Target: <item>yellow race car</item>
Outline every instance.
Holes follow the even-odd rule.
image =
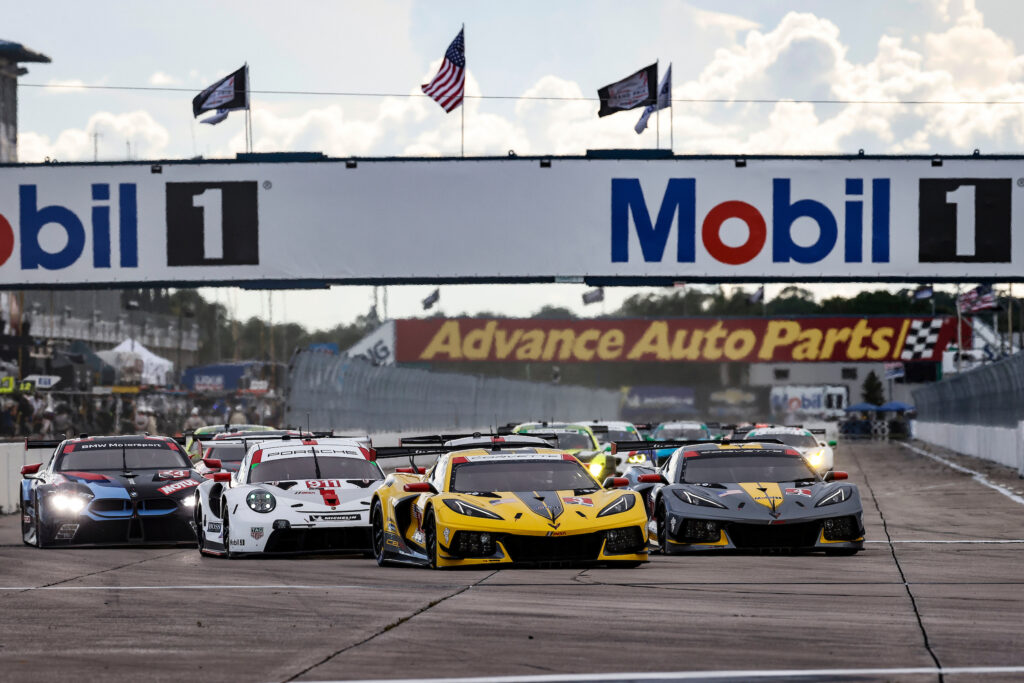
[[[635,566],[647,560],[647,514],[641,497],[635,492],[602,487],[575,457],[561,450],[537,446],[505,445],[503,437],[492,437],[490,447],[442,451],[433,466],[424,472],[415,466],[398,468],[374,494],[371,507],[373,549],[379,565],[402,564],[440,568],[521,564],[547,566],[590,564]],[[627,484],[626,479],[612,479],[605,483],[616,488]],[[419,455],[425,454],[424,449],[409,449]]]

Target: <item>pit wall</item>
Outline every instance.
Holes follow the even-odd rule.
[[[27,450],[23,441],[0,443],[0,514],[11,514],[17,512],[19,508],[20,486],[21,476],[20,471],[23,465],[39,463],[48,458],[52,453],[52,449],[37,449]]]
[[[916,421],[913,426],[914,438],[927,443],[963,454],[985,459],[1017,470],[1020,476],[1024,477],[1024,421],[1018,423],[1016,427],[1005,427],[982,425]]]

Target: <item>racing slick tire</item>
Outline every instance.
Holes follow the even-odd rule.
[[[664,555],[668,555],[668,546],[666,522],[667,518],[667,509],[664,503],[659,503],[656,514],[657,544],[660,553]]]
[[[382,505],[379,499],[375,499],[371,513],[371,536],[373,551],[372,557],[376,559],[378,566],[388,566],[393,564],[384,558],[385,535]]]
[[[426,517],[423,526],[425,539],[424,540],[425,549],[428,560],[428,566],[432,569],[438,569],[437,555],[438,551],[438,545],[436,533],[436,526],[435,517],[432,509],[426,513]]]
[[[24,520],[27,515],[27,511],[24,500],[21,502],[22,528],[22,540],[25,545],[36,547],[42,547],[40,537],[40,533],[37,515],[33,514],[31,523],[26,524]]]
[[[195,498],[194,511],[194,522],[197,540],[197,545],[199,552],[203,555],[207,554],[205,549],[206,543],[206,524],[204,511],[200,502],[200,498],[197,493]]]
[[[223,511],[222,520],[222,528],[224,549],[224,553],[222,557],[229,559],[234,559],[238,557],[238,553],[233,553],[231,549],[230,538],[230,530],[229,513],[226,499],[223,499],[221,505]]]

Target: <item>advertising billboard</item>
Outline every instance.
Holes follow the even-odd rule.
[[[1007,281],[1024,279],[1024,221],[1021,211],[1024,176],[1020,159],[976,157],[934,159],[930,157],[598,158],[363,159],[278,162],[233,160],[15,165],[0,167],[0,288],[113,284],[322,286],[326,283],[589,281],[595,283],[662,283],[676,281]]]
[[[621,319],[405,319],[396,321],[395,358],[397,362],[554,362],[887,362],[941,361],[943,348],[956,339],[956,318],[948,317],[842,317]],[[964,327],[965,340],[970,340],[969,327]]]

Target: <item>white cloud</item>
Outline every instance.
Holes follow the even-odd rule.
[[[181,82],[179,79],[175,77],[160,71],[157,71],[150,76],[149,81],[150,85],[159,87],[164,86],[178,86]]]
[[[693,9],[694,15],[694,23],[703,30],[718,29],[732,35],[757,28],[759,25],[755,22],[736,15],[697,9]]]
[[[147,112],[142,110],[120,114],[99,112],[91,116],[85,127],[65,129],[53,141],[47,136],[31,132],[19,133],[18,150],[19,160],[23,162],[40,162],[48,158],[63,161],[93,160],[95,143],[98,160],[124,160],[127,156],[127,142],[131,145],[131,158],[160,158],[165,156],[169,140],[168,131]],[[94,140],[93,133],[98,133],[99,137]]]

